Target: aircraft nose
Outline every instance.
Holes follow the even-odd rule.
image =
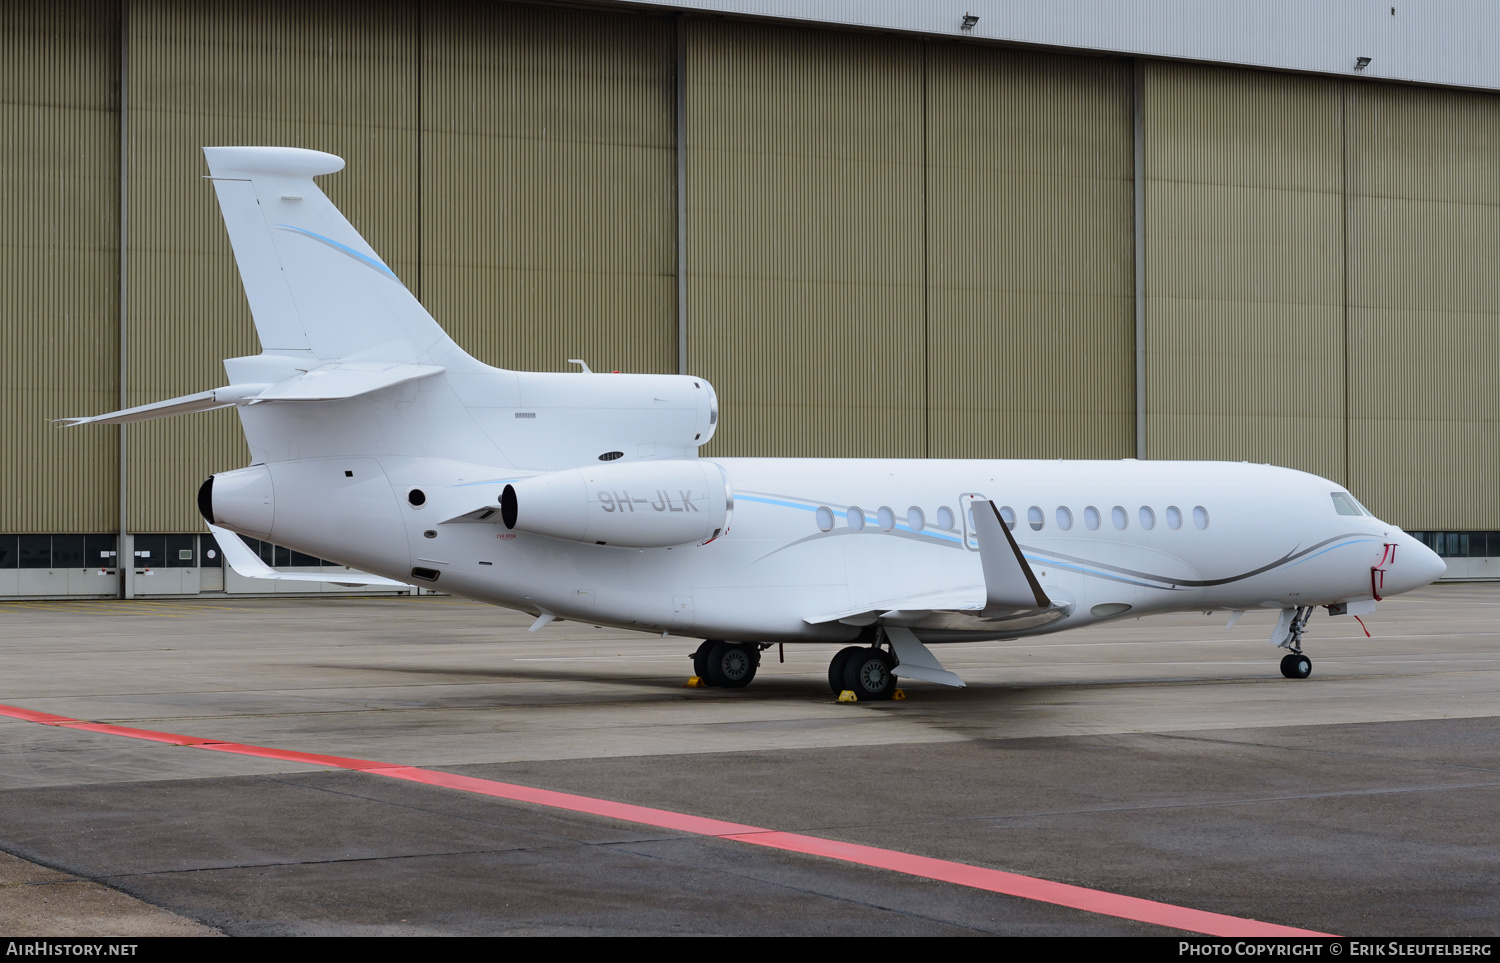
[[[1440,578],[1447,573],[1447,565],[1443,559],[1425,545],[1412,539],[1417,551],[1423,584],[1427,584]]]
[[[1443,559],[1417,539],[1403,533],[1400,537],[1400,552],[1390,574],[1396,576],[1396,586],[1390,586],[1390,577],[1387,575],[1387,590],[1393,587],[1396,592],[1405,592],[1428,584],[1445,575],[1448,568]]]

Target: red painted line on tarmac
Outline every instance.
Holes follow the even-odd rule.
[[[338,756],[319,755],[83,721],[0,704],[0,717],[118,736],[353,771],[656,827],[841,861],[1104,915],[1220,937],[1326,936],[1330,934],[1215,913],[951,861],[795,833],[791,833],[608,800],[431,770]]]
[[[24,709],[17,707],[0,705],[0,716],[6,716],[26,721],[54,725],[77,722],[77,720],[66,717]]]
[[[105,724],[80,722],[70,720],[65,722],[51,723],[60,727],[102,733],[171,744],[202,747],[210,744],[214,741],[196,737]]]
[[[388,768],[389,764],[352,758],[314,754],[243,744],[214,741],[202,743],[201,748],[237,754],[326,767],[359,771],[368,771]]]
[[[1220,914],[945,860],[811,836],[773,831],[757,835],[723,837],[751,844],[815,855],[1081,910],[1215,936],[1246,937],[1330,936],[1324,933]]]
[[[702,835],[732,838],[743,835],[770,832],[762,828],[590,797],[410,767],[394,767],[386,770],[371,770],[381,775],[519,801]]]

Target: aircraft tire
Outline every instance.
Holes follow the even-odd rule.
[[[1281,660],[1280,667],[1282,674],[1288,679],[1305,679],[1311,674],[1312,666],[1310,659],[1305,655],[1298,653],[1290,653]]]
[[[711,687],[740,688],[749,684],[755,676],[759,660],[757,650],[752,646],[720,641],[715,641],[708,654],[705,666],[706,673],[704,677]]]
[[[844,670],[844,689],[852,690],[860,701],[878,701],[892,698],[896,690],[895,659],[891,654],[877,648],[861,648],[846,662]]]
[[[835,695],[839,695],[846,687],[844,683],[846,665],[851,658],[866,650],[862,646],[849,646],[836,653],[830,663],[828,677],[830,687]]]
[[[707,673],[707,662],[710,651],[718,640],[704,640],[692,656],[694,675],[701,679],[706,679]]]

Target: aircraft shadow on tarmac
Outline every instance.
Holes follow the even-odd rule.
[[[769,702],[828,703],[836,699],[821,674],[808,673],[805,677],[763,676],[743,689],[688,688],[685,684],[691,672],[686,660],[681,674],[621,675],[617,664],[603,658],[604,671],[594,664],[581,662],[552,667],[506,665],[481,667],[314,663],[310,667],[338,672],[385,673],[396,676],[448,679],[458,684],[518,684],[589,685],[593,690],[580,701],[627,701],[643,703],[690,700]],[[905,700],[858,703],[858,708],[895,711],[953,707],[968,712],[1025,706],[1032,710],[1052,704],[1061,709],[1078,694],[1130,689],[1155,689],[1175,693],[1189,688],[1205,690],[1191,700],[1197,702],[1212,701],[1214,688],[1267,684],[1287,685],[1285,680],[1266,678],[1199,678],[1165,677],[1157,679],[1085,681],[972,682],[964,689],[920,683],[903,686]],[[534,699],[472,693],[445,697],[430,691],[420,701],[429,701],[432,708],[470,708],[487,705],[547,704],[578,701],[579,697],[562,695],[552,687],[535,693]],[[1185,697],[1163,695],[1176,701]]]

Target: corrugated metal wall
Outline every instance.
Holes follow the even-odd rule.
[[[414,285],[418,258],[417,16],[410,3],[364,4],[354,17],[348,4],[331,0],[232,5],[163,0],[133,0],[127,16],[128,242],[128,403],[141,404],[225,383],[221,359],[260,351],[211,186],[204,179],[203,145],[270,144],[318,148],[344,156],[349,168],[325,182],[332,198],[398,274]],[[129,426],[129,529],[138,532],[199,530],[195,489],[208,474],[245,465],[249,457],[233,412],[220,411]]]
[[[1134,453],[1134,306],[1133,293],[1131,71],[1127,62],[1033,54],[982,45],[932,44],[927,59],[927,131],[930,455],[937,457],[1124,457]]]
[[[582,358],[597,370],[676,371],[674,106],[675,38],[673,20],[548,7],[424,3],[422,29],[422,248],[425,304],[460,344],[487,363],[525,370],[576,370],[565,359]]]
[[[1379,85],[1350,85],[1348,96],[1350,205],[1349,230],[1351,345],[1350,394],[1351,486],[1374,512],[1414,529],[1466,530],[1500,528],[1500,268],[1500,97]]]
[[[62,429],[49,420],[113,409],[118,397],[118,118],[115,87],[118,71],[115,4],[12,2],[0,7],[0,280],[0,407],[5,421],[0,434],[0,532],[109,532],[117,526],[117,429]]]
[[[10,3],[0,14],[0,266],[5,378],[0,531],[106,532],[116,527],[117,428],[52,429],[47,419],[117,406],[120,49],[127,79],[128,403],[144,403],[222,383],[221,358],[259,350],[199,151],[204,144],[261,142],[317,147],[346,156],[348,171],[326,181],[329,193],[462,344],[493,364],[555,371],[580,355],[600,369],[672,371],[676,344],[674,80],[678,25],[686,50],[686,278],[689,369],[716,382],[726,415],[710,454],[1115,457],[1133,452],[1131,73],[1127,62],[872,34],[524,4],[276,2],[240,6],[129,0],[122,34],[117,3]],[[1496,484],[1500,277],[1486,262],[1500,247],[1500,99],[1483,95],[1170,64],[1146,64],[1144,76],[1148,455],[1269,460],[1348,480],[1374,510],[1415,529],[1500,527]],[[242,465],[248,457],[230,412],[129,427],[129,528],[135,532],[198,529],[192,494],[206,473]]]
[[[717,20],[689,20],[686,71],[686,249],[688,369],[715,384],[724,416],[708,452],[721,455],[922,456],[925,448],[925,388],[921,43],[881,36],[772,27]]]
[[[1250,460],[1300,468],[1340,481],[1345,475],[1344,419],[1343,202],[1340,88],[1337,81],[1245,71],[1150,63],[1144,77],[1147,455],[1152,458]]]

